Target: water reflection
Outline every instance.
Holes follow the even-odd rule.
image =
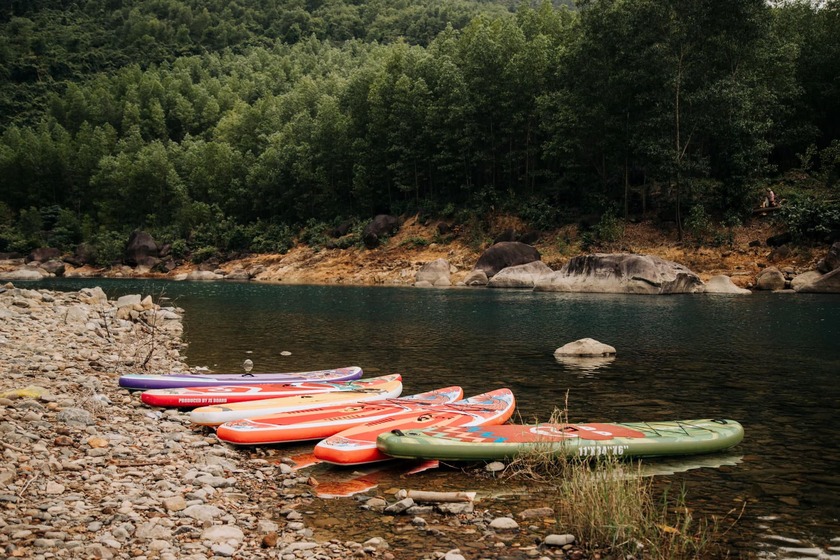
[[[560,364],[564,365],[567,369],[589,375],[595,375],[592,373],[596,370],[608,367],[615,361],[615,356],[586,357],[578,356],[571,356],[555,355],[555,360]]]

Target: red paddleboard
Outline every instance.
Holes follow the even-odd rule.
[[[429,407],[419,411],[410,411],[394,414],[382,419],[347,429],[318,443],[314,449],[315,456],[325,462],[341,465],[357,465],[391,459],[376,448],[376,438],[381,433],[397,429],[401,430],[426,428],[434,426],[464,426],[491,425],[504,423],[512,414],[515,407],[515,399],[510,389],[499,389],[449,404]]]
[[[402,412],[421,409],[429,406],[445,404],[463,398],[462,387],[454,386],[419,394],[391,399],[329,406],[232,421],[219,426],[216,433],[219,440],[238,445],[251,445],[312,440],[326,438],[345,429]]]
[[[230,403],[324,393],[335,391],[350,391],[368,387],[367,380],[356,380],[354,381],[316,382],[309,381],[255,385],[228,385],[158,389],[144,391],[141,395],[142,402],[151,406],[192,408],[202,406],[224,404]]]

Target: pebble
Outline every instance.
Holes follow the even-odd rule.
[[[207,560],[214,558],[252,558],[256,560],[327,560],[359,557],[387,560],[406,557],[428,560],[462,560],[466,550],[480,552],[482,558],[531,557],[533,549],[491,540],[519,527],[512,517],[494,517],[467,502],[416,505],[412,499],[397,500],[373,495],[360,501],[360,514],[383,517],[382,522],[403,524],[418,535],[411,544],[391,543],[375,533],[362,542],[315,539],[318,519],[334,516],[328,510],[313,519],[316,501],[307,482],[310,475],[293,469],[288,459],[233,450],[221,444],[208,430],[192,428],[187,415],[177,410],[153,410],[139,403],[139,396],[118,388],[117,379],[121,373],[184,372],[191,370],[182,358],[182,310],[155,304],[150,297],[125,296],[115,303],[99,287],[70,292],[23,290],[6,283],[0,290],[0,508],[0,547],[8,557],[45,559],[64,558]],[[573,535],[547,535],[542,553],[567,558]],[[463,539],[463,546],[455,550],[435,538],[445,530]],[[535,520],[553,517],[551,510],[536,509],[520,517]],[[491,467],[494,472],[505,468],[502,464]]]

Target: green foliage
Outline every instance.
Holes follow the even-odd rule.
[[[414,249],[423,247],[427,247],[431,242],[427,239],[415,236],[406,239],[401,242],[400,246],[405,248]]]
[[[601,217],[600,221],[593,229],[598,241],[608,243],[617,241],[622,235],[624,231],[624,222],[617,215],[615,209],[608,209]]]
[[[520,217],[524,220],[532,227],[539,230],[548,230],[557,226],[559,221],[558,218],[559,213],[556,207],[551,204],[548,200],[534,199],[529,199],[523,206],[519,212]]]
[[[329,246],[324,227],[339,215],[415,212],[471,224],[473,247],[486,243],[486,218],[512,211],[537,229],[550,229],[575,216],[612,210],[588,235],[588,245],[615,241],[622,233],[617,217],[636,210],[631,193],[655,189],[646,209],[675,208],[678,228],[684,225],[680,210],[698,202],[714,217],[746,208],[752,189],[773,171],[799,166],[831,189],[840,181],[840,115],[836,77],[840,66],[839,11],[833,1],[823,8],[806,2],[765,3],[754,0],[732,0],[723,11],[713,3],[654,0],[586,0],[575,11],[522,3],[509,11],[506,2],[451,1],[381,2],[262,0],[244,4],[174,0],[107,3],[82,0],[55,9],[49,4],[19,2],[0,19],[0,172],[4,182],[3,200],[17,218],[4,235],[6,247],[53,243],[67,247],[100,231],[145,228],[164,232],[169,243],[182,238],[192,247],[215,247],[221,256],[248,250],[287,247],[293,237],[282,228],[301,229],[301,240],[315,247]],[[688,216],[685,225],[697,231],[699,216]],[[252,224],[287,224],[255,232]],[[40,225],[30,209],[41,209]]]
[[[299,240],[313,248],[318,249],[327,245],[328,241],[327,230],[328,232],[329,227],[327,223],[318,221],[314,219],[309,219],[299,235]]]
[[[823,196],[805,195],[793,195],[786,200],[779,212],[780,219],[785,223],[788,229],[794,237],[800,240],[811,239],[819,239],[834,230],[840,230],[840,204],[836,201],[829,200]]]
[[[704,245],[707,241],[710,235],[713,233],[712,220],[706,211],[703,205],[699,204],[695,204],[691,208],[688,216],[685,222],[685,228],[694,240],[698,247]]]
[[[199,264],[207,261],[213,258],[219,257],[219,252],[217,248],[213,246],[203,246],[192,252],[191,257],[191,261],[195,264]]]
[[[257,222],[251,226],[252,238],[250,245],[250,250],[256,253],[277,253],[284,254],[294,246],[294,234],[287,224],[282,224]]]
[[[111,266],[122,261],[126,245],[127,236],[123,233],[118,231],[106,231],[97,234],[92,238],[91,243],[95,253],[95,262],[98,266],[105,267]]]

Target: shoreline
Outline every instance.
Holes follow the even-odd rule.
[[[296,471],[278,448],[251,451],[222,444],[210,430],[190,425],[188,413],[175,409],[162,410],[141,405],[139,395],[117,387],[119,374],[187,370],[180,353],[183,310],[156,305],[150,297],[126,296],[111,302],[100,288],[86,288],[74,293],[21,288],[6,283],[0,294],[0,416],[0,445],[5,461],[0,468],[0,544],[11,558],[144,558],[205,560],[212,557],[265,558],[331,558],[370,557],[392,559],[407,557],[373,532],[363,543],[334,539],[318,542],[305,510],[318,509],[321,516],[330,516],[330,502],[314,496],[315,481],[304,470]],[[398,522],[414,527],[432,518],[436,532],[449,532],[453,541],[462,543],[465,523],[482,541],[480,558],[493,558],[520,554],[537,558],[587,558],[565,535],[553,535],[553,525],[542,526],[543,545],[529,545],[513,519],[496,517],[469,504],[442,511],[397,500],[389,505],[380,492],[357,506],[376,519],[399,517]],[[422,558],[456,560],[473,557],[445,545],[440,551],[426,550]]]

